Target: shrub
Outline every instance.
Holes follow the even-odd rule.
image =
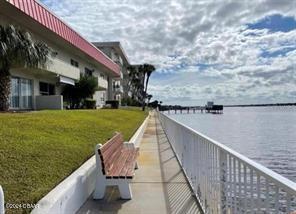
[[[121,103],[122,106],[141,106],[141,103],[135,100],[130,97],[126,97],[128,98],[122,98]]]
[[[96,107],[96,100],[90,99],[85,99],[84,102],[84,107],[87,109],[95,109]]]
[[[106,105],[109,105],[107,104],[111,105],[111,108],[116,109],[120,108],[119,107],[119,101],[117,100],[109,100],[111,101],[106,101]]]
[[[98,83],[96,78],[91,76],[83,75],[81,75],[80,80],[75,83],[75,86],[70,85],[66,85],[64,89],[62,94],[63,94],[65,101],[69,103],[71,109],[74,109],[83,107],[84,101],[85,99],[90,98],[91,98],[97,89]]]

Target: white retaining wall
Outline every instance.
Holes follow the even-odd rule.
[[[132,143],[134,143],[136,147],[139,147],[140,145],[141,140],[143,136],[148,123],[148,120],[150,116],[150,112],[149,114],[146,118],[142,124],[138,129],[131,139],[130,140],[129,142]]]
[[[36,207],[32,212],[32,214],[53,214],[51,213],[60,214],[72,214],[78,211],[78,210],[85,202],[89,198],[95,187],[96,169],[95,155],[86,162],[68,177],[52,190],[44,197],[39,201]],[[148,116],[130,140],[129,142],[139,146],[142,137],[146,128],[149,116]]]
[[[57,186],[38,202],[38,206],[32,211],[32,214],[53,214],[51,213],[60,214],[71,214],[76,212],[87,199],[94,190],[95,182],[95,157],[93,156],[79,168]]]
[[[0,184],[0,214],[4,214],[4,195],[3,190]]]

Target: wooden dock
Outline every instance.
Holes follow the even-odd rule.
[[[212,107],[200,106],[165,106],[161,106],[159,110],[167,112],[169,114],[188,114],[203,113],[222,114],[223,114],[223,105],[213,105]]]

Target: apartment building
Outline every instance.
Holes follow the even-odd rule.
[[[109,91],[109,98],[111,99],[120,101],[122,99],[120,98],[125,98],[129,96],[129,73],[128,68],[130,64],[129,60],[125,52],[120,43],[121,42],[94,42],[93,44],[103,52],[111,59],[120,67],[121,74],[120,77],[116,77],[111,80],[113,81],[110,81],[110,86],[108,86],[113,88],[114,89]]]
[[[61,94],[64,86],[68,84],[74,85],[75,81],[79,80],[81,74],[92,75],[98,79],[98,90],[94,95],[97,107],[102,107],[109,98],[109,94],[112,94],[112,80],[121,78],[121,68],[105,54],[88,41],[38,1],[32,0],[10,0],[6,1],[0,1],[0,25],[12,24],[30,32],[34,39],[45,42],[53,51],[45,67],[34,69],[22,67],[15,67],[11,69],[11,82],[10,109],[14,110],[43,109],[63,109],[63,98]]]

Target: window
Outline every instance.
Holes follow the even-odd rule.
[[[79,67],[79,63],[76,61],[72,59],[71,60],[71,65],[78,68]]]
[[[55,86],[52,84],[47,83],[43,82],[40,82],[39,84],[40,94],[43,95],[55,95]]]
[[[104,102],[105,100],[105,93],[103,92],[101,97],[101,101]]]
[[[88,68],[85,67],[85,75],[90,76],[92,76],[94,71],[95,70],[92,70]]]
[[[11,80],[11,85],[10,104],[10,108],[15,109],[31,109],[32,107],[33,87],[32,80],[15,77],[12,77]]]
[[[23,109],[28,109],[32,108],[32,93],[33,95],[32,88],[32,80],[26,79],[20,79],[21,83],[21,104]]]
[[[100,76],[102,79],[106,79],[105,78],[104,74],[100,74]]]

